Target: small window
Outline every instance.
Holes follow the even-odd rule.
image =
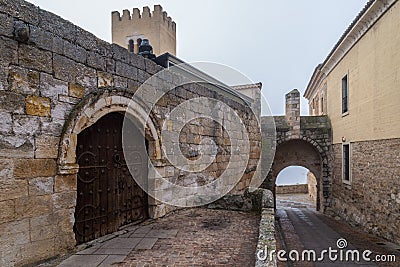
[[[347,75],[342,78],[342,113],[347,113],[348,111],[348,97],[349,93],[348,82],[348,77]]]
[[[315,99],[313,99],[312,102],[312,115],[315,115]]]
[[[324,112],[324,98],[325,97],[321,96],[321,113],[323,116]]]
[[[350,159],[351,154],[350,151],[350,144],[348,143],[342,145],[342,154],[343,152],[342,159],[343,159],[342,166],[342,179],[344,183],[350,183],[351,181]]]
[[[128,47],[128,51],[132,53],[134,52],[134,42],[131,38],[131,40],[129,40]]]

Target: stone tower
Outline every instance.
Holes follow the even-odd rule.
[[[158,56],[167,52],[173,55],[176,55],[176,25],[163,9],[160,5],[155,5],[152,13],[149,7],[144,7],[142,14],[138,8],[134,8],[132,15],[129,10],[124,10],[122,15],[117,11],[112,12],[112,42],[126,48],[131,52],[138,53],[138,47],[143,39],[149,39],[151,45],[152,45],[154,54]]]

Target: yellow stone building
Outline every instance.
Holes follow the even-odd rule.
[[[390,240],[400,243],[400,227],[398,223],[400,216],[400,121],[399,117],[400,83],[400,2],[393,0],[376,1],[371,0],[359,14],[337,43],[324,62],[316,67],[304,95],[309,101],[309,115],[328,115],[331,122],[333,138],[334,175],[332,189],[334,199],[332,205],[333,211],[344,219]]]

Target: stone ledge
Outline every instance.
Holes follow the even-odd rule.
[[[256,260],[255,267],[273,267],[277,266],[276,256],[270,259],[269,254],[271,251],[276,250],[275,227],[275,212],[274,208],[265,208],[262,210],[259,229],[259,234],[257,247],[256,252]],[[258,259],[258,255],[261,250],[263,253],[261,256],[266,256],[263,254],[268,251],[267,256],[265,260]]]
[[[206,205],[207,208],[214,209],[219,209],[239,211],[254,211],[261,212],[265,208],[274,208],[274,199],[273,195],[271,191],[266,189],[258,189],[250,188],[245,190],[244,194],[231,195],[227,195],[210,204]]]

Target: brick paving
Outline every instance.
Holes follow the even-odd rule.
[[[133,250],[120,266],[213,266],[254,266],[255,262],[255,254],[258,236],[259,215],[252,213],[218,210],[196,209],[178,211],[159,220],[152,227],[152,229],[163,230],[178,230],[177,235],[173,238],[158,239],[151,250]]]

